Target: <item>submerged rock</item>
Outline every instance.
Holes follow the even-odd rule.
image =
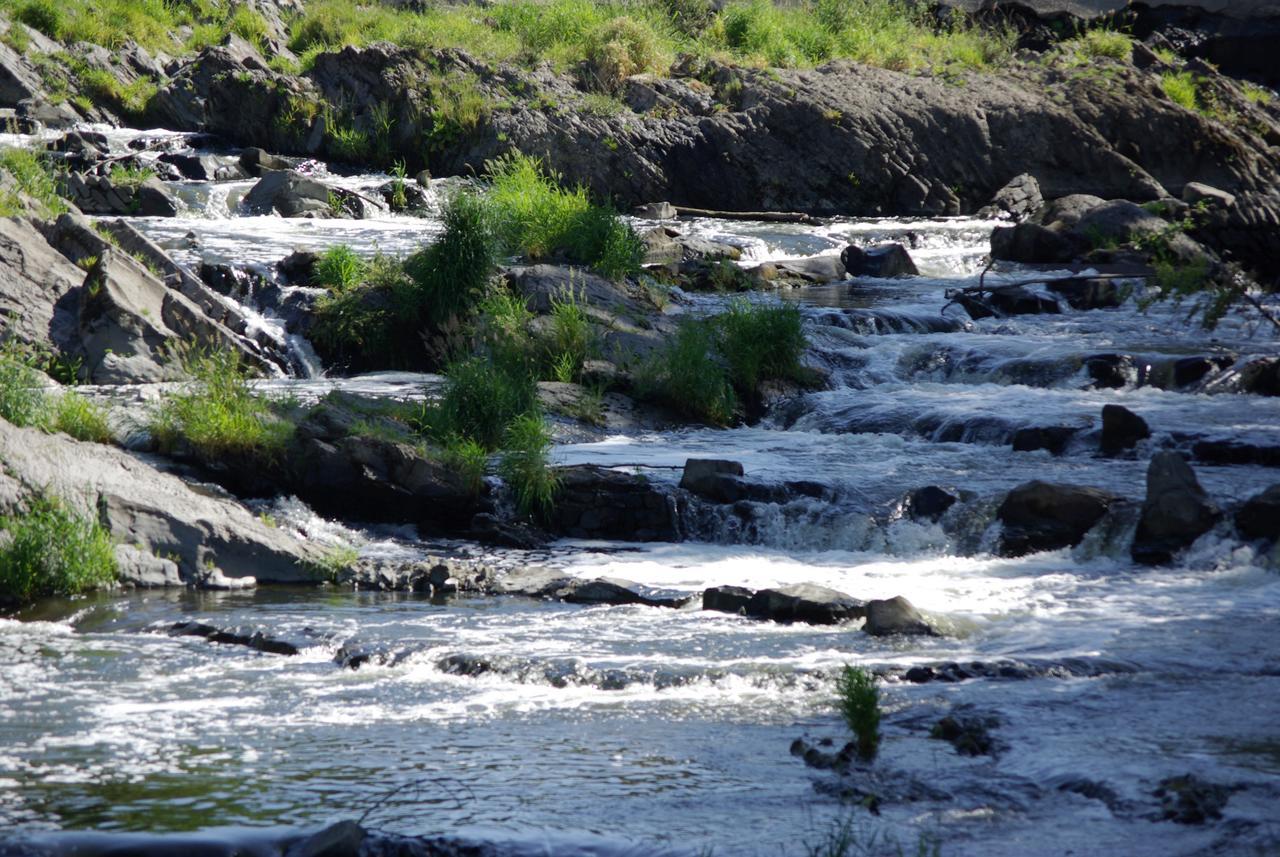
[[[936,522],[960,499],[958,495],[938,486],[925,486],[911,492],[907,497],[904,504],[905,511],[912,519]]]
[[[944,716],[930,731],[930,738],[950,742],[959,754],[969,756],[994,755],[998,752],[997,743],[989,731],[999,725],[998,718],[991,716],[986,717],[959,714]]]
[[[1003,525],[999,551],[1002,556],[1019,556],[1029,553],[1075,546],[1102,517],[1117,497],[1111,493],[1090,487],[1045,482],[1037,480],[1011,490],[999,508],[997,516]]]
[[[1234,788],[1205,781],[1193,774],[1164,778],[1153,793],[1160,801],[1160,818],[1181,824],[1200,825],[1220,818]]]
[[[755,595],[755,591],[744,587],[734,586],[718,586],[705,589],[702,598],[702,609],[707,610],[741,615],[745,615],[751,599]]]
[[[1055,455],[1063,454],[1071,440],[1080,432],[1080,428],[1069,426],[1045,426],[1018,429],[1011,437],[1011,445],[1014,451],[1028,451],[1045,450]]]
[[[270,654],[295,655],[300,653],[302,646],[297,642],[269,636],[260,629],[222,628],[195,621],[176,622],[167,628],[167,633],[171,636],[193,636],[200,637],[215,643],[241,646]]]
[[[1161,451],[1152,456],[1147,475],[1147,492],[1131,551],[1133,559],[1138,563],[1152,565],[1168,562],[1179,551],[1189,546],[1215,525],[1222,514],[1200,485],[1193,470],[1179,454],[1169,451]]]
[[[680,537],[676,498],[641,476],[590,466],[579,466],[560,469],[561,488],[549,520],[549,528],[556,533],[576,538],[593,538],[629,541],[677,541]]]
[[[685,463],[680,483],[680,487],[695,494],[721,502],[735,502],[741,494],[737,486],[744,474],[744,468],[740,462],[716,459],[688,459]]]

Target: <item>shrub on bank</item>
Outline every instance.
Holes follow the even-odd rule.
[[[81,517],[56,498],[37,496],[30,500],[25,513],[0,519],[0,529],[6,534],[0,541],[0,602],[23,604],[41,597],[74,595],[113,583],[118,575],[112,540],[98,523]]]
[[[708,322],[699,320],[684,320],[665,348],[642,366],[637,377],[637,393],[642,397],[659,401],[686,417],[723,426],[732,420],[737,404],[737,400],[725,366],[716,353],[716,339],[714,330]]]

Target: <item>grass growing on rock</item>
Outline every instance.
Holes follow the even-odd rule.
[[[350,246],[344,245],[336,245],[324,251],[316,261],[313,278],[315,285],[339,292],[351,289],[359,285],[366,271],[366,265]]]
[[[67,204],[57,193],[57,183],[52,166],[34,150],[8,148],[0,150],[0,172],[8,174],[13,184],[11,189],[5,190],[0,182],[0,217],[17,216],[29,213],[51,218],[67,211]],[[37,211],[28,212],[21,195],[28,197],[36,203]]]
[[[1201,110],[1198,84],[1192,72],[1182,71],[1163,73],[1160,78],[1160,84],[1163,91],[1172,101],[1188,110],[1195,111]]]
[[[537,159],[522,155],[511,155],[490,162],[487,166],[488,186],[485,198],[491,211],[496,232],[507,252],[522,255],[533,261],[561,258],[572,263],[590,265],[604,275],[616,278],[637,272],[643,257],[643,246],[634,233],[610,207],[594,205],[584,187],[566,188],[558,174],[545,169]]]
[[[72,390],[53,393],[48,388],[48,380],[37,366],[39,361],[36,355],[25,351],[11,341],[0,347],[0,417],[18,427],[34,427],[46,432],[62,432],[78,440],[101,443],[111,442],[112,438],[105,408]]]
[[[111,539],[98,523],[80,516],[55,497],[37,496],[29,500],[24,513],[0,519],[0,527],[8,536],[0,542],[0,601],[21,604],[46,596],[70,596],[111,584],[116,580],[117,568]]]
[[[638,381],[640,396],[658,400],[687,417],[722,426],[733,420],[739,401],[757,402],[761,383],[770,380],[806,380],[800,361],[807,343],[799,310],[792,305],[768,305],[734,301],[725,314],[711,318],[684,321],[666,347],[640,368]]]
[[[188,356],[183,365],[193,380],[186,390],[164,397],[151,420],[151,432],[161,450],[169,453],[185,444],[200,458],[212,462],[228,456],[255,458],[267,461],[278,461],[292,435],[293,425],[275,416],[267,401],[255,396],[249,386],[250,371],[236,352],[215,351]]]

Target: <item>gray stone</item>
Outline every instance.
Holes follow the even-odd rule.
[[[1229,208],[1234,206],[1236,202],[1235,195],[1211,186],[1196,182],[1189,182],[1183,187],[1182,200],[1192,205],[1202,202],[1222,208]]]
[[[958,495],[945,489],[935,486],[926,486],[910,492],[905,501],[905,510],[912,519],[936,522],[960,499]]]
[[[706,589],[702,597],[702,610],[707,610],[735,614],[745,614],[747,607],[755,593],[755,591],[744,587],[732,586],[719,586]]]
[[[723,503],[736,501],[742,493],[736,489],[744,473],[741,463],[727,460],[711,459],[688,459],[684,467],[680,487],[695,494]]]
[[[804,583],[773,589],[767,589],[756,592],[746,606],[746,616],[786,623],[796,622],[819,625],[835,624],[866,616],[864,603],[846,594],[833,589],[809,583]]]
[[[256,577],[262,583],[314,583],[318,578],[312,569],[324,556],[323,550],[280,529],[268,527],[236,501],[197,490],[175,476],[158,471],[143,458],[113,447],[75,441],[63,435],[47,435],[33,429],[18,429],[0,419],[0,460],[5,461],[5,472],[0,477],[0,511],[8,512],[16,503],[40,490],[59,496],[80,513],[98,519],[118,541],[173,560],[184,582],[196,582],[210,564],[230,578]]]
[[[887,243],[864,248],[850,244],[840,254],[840,260],[849,276],[854,277],[885,278],[893,278],[918,275],[918,270],[905,247],[897,243]]]
[[[355,821],[346,820],[335,823],[291,846],[284,857],[358,857],[365,842],[366,832]]]
[[[908,600],[901,596],[890,599],[868,601],[865,606],[866,620],[863,629],[867,634],[874,636],[905,635],[910,636],[938,636],[937,632]]]
[[[632,212],[634,216],[647,219],[658,220],[669,220],[678,218],[678,213],[673,205],[665,201],[636,206]]]
[[[1147,474],[1147,492],[1131,551],[1134,561],[1149,565],[1167,563],[1179,551],[1189,546],[1217,523],[1222,514],[1200,485],[1193,470],[1178,453],[1162,450],[1152,457]]]
[[[169,559],[159,557],[128,544],[119,544],[114,548],[120,583],[140,588],[165,588],[185,585],[180,575],[178,565]]]
[[[1113,494],[1094,488],[1037,481],[1022,484],[1010,491],[998,509],[997,516],[1003,525],[999,551],[1002,556],[1016,556],[1077,545],[1088,531],[1099,521],[1116,498]]]
[[[991,253],[993,259],[1029,264],[1048,264],[1069,262],[1077,253],[1077,245],[1059,233],[1039,224],[1028,222],[1006,227],[997,227],[991,234]]]
[[[322,183],[293,171],[268,171],[241,201],[241,207],[249,214],[261,215],[275,213],[287,218],[315,216],[327,217],[331,213],[330,200],[330,189]]]
[[[1005,217],[1015,222],[1022,222],[1043,207],[1044,201],[1039,184],[1032,174],[1023,173],[1011,180],[993,196],[991,202],[977,213],[981,217]]]
[[[268,173],[278,171],[290,171],[294,165],[291,160],[271,154],[258,147],[249,147],[242,150],[239,162],[240,167],[251,177],[262,177]]]
[[[1150,428],[1144,419],[1123,406],[1110,404],[1104,406],[1102,412],[1102,424],[1101,447],[1104,454],[1113,455],[1132,448],[1139,442],[1151,436]]]

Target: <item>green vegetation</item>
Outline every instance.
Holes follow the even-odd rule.
[[[155,176],[155,172],[148,168],[117,164],[112,166],[110,173],[111,183],[116,186],[136,189],[148,180]]]
[[[45,217],[54,217],[68,210],[65,201],[58,195],[56,178],[51,164],[33,150],[11,148],[0,150],[0,172],[8,174],[12,179],[14,187],[9,190],[0,189],[0,217],[19,216],[29,213]],[[36,202],[39,210],[32,212],[27,211],[20,194],[24,194]]]
[[[78,440],[102,443],[110,442],[112,438],[104,408],[73,391],[51,394],[46,388],[47,380],[38,365],[42,362],[37,355],[25,351],[11,341],[0,347],[0,417],[18,427],[34,427],[46,432],[62,432]]]
[[[498,236],[507,252],[518,253],[534,261],[555,258],[592,266],[603,275],[615,278],[637,272],[643,257],[643,246],[632,230],[609,208],[592,204],[585,188],[565,189],[559,175],[544,169],[538,160],[522,155],[510,155],[487,164],[488,183],[486,198]]]
[[[666,347],[640,367],[638,381],[640,396],[658,400],[685,416],[714,424],[727,424],[733,419],[740,398],[750,404],[758,400],[760,383],[770,380],[807,380],[800,362],[806,343],[800,313],[793,305],[765,305],[736,301],[720,317],[684,321]]]
[[[1274,98],[1273,92],[1265,87],[1259,85],[1248,81],[1241,81],[1241,85],[1245,98],[1252,103],[1261,106],[1265,107],[1270,105]]]
[[[7,533],[7,539],[0,539],[0,601],[22,604],[45,596],[70,596],[113,583],[118,575],[113,546],[109,536],[97,522],[81,517],[58,499],[46,496],[37,496],[28,501],[26,513],[0,519],[0,529]]]
[[[250,372],[238,353],[230,351],[211,351],[186,356],[182,364],[193,380],[186,390],[164,397],[152,418],[150,429],[159,447],[169,453],[184,443],[201,459],[212,462],[228,456],[256,458],[270,463],[278,460],[292,435],[294,426],[274,415],[268,402],[253,395],[248,382]]]
[[[934,836],[927,833],[920,835],[913,850],[908,851],[892,834],[880,829],[860,826],[858,817],[853,811],[833,820],[817,841],[804,840],[805,853],[810,857],[905,857],[908,853],[916,857],[942,857],[941,842]]]
[[[881,737],[879,729],[880,719],[879,696],[874,677],[862,668],[845,665],[836,679],[837,705],[839,712],[856,738],[856,748],[860,759],[870,762],[876,757]]]
[[[483,445],[469,438],[453,437],[446,442],[443,453],[443,461],[453,472],[459,476],[469,492],[473,497],[480,494],[488,463],[488,452]]]
[[[583,305],[578,296],[571,291],[565,295],[552,297],[550,331],[544,343],[544,365],[548,366],[552,379],[562,382],[575,382],[580,377],[583,365],[590,355],[594,347],[594,334]]]
[[[530,516],[545,515],[550,512],[559,486],[558,478],[549,466],[550,433],[543,419],[534,413],[525,413],[515,418],[508,426],[503,439],[503,450],[500,460],[500,473],[512,489],[518,508],[522,514]]]
[[[727,424],[732,420],[737,404],[737,399],[725,368],[715,352],[716,338],[712,325],[705,321],[687,320],[682,323],[664,349],[640,367],[637,379],[637,393],[642,397],[659,401],[686,417],[719,425]]]
[[[719,333],[719,349],[727,364],[732,382],[739,391],[748,396],[757,390],[762,381],[773,379],[799,379],[801,372],[800,360],[806,345],[801,314],[796,305],[766,306],[754,305],[735,299],[727,312],[716,319]]]
[[[457,439],[474,441],[486,450],[493,450],[499,447],[508,428],[518,417],[536,411],[537,399],[536,380],[525,366],[482,356],[475,356],[451,364],[445,371],[446,381],[440,400],[424,410],[421,423],[428,434],[446,442]]]
[[[1133,41],[1129,35],[1118,31],[1102,28],[1087,30],[1075,43],[1081,54],[1091,59],[1109,58],[1127,62],[1132,57]]]
[[[315,285],[339,292],[348,290],[358,286],[367,269],[363,261],[348,245],[334,245],[320,255],[316,262],[314,270],[314,279]]]
[[[73,391],[65,391],[57,397],[52,406],[50,430],[64,433],[78,440],[97,443],[108,443],[112,441],[112,434],[108,423],[106,410],[100,405]]]
[[[343,544],[329,548],[321,558],[312,563],[311,570],[317,575],[331,582],[337,582],[339,575],[351,569],[358,561],[359,553],[355,547]]]
[[[1202,107],[1200,100],[1198,82],[1191,72],[1164,72],[1160,78],[1160,84],[1163,91],[1172,101],[1189,110],[1200,111]]]

